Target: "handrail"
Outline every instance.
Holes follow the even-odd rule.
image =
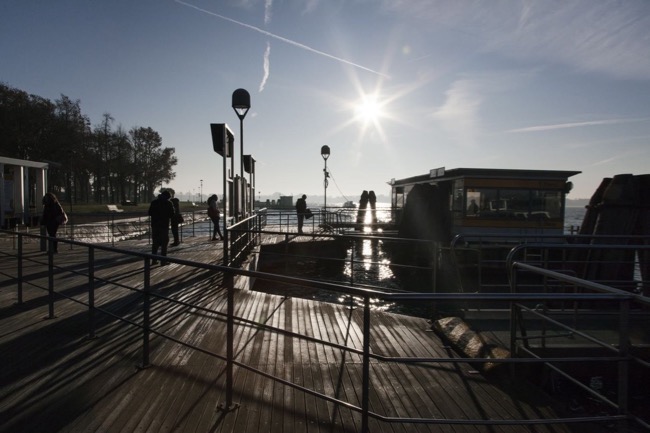
[[[368,432],[368,419],[372,418],[392,423],[421,424],[529,425],[619,420],[623,421],[634,420],[645,426],[644,421],[628,412],[626,405],[619,405],[620,413],[616,415],[549,419],[491,420],[415,418],[391,417],[370,410],[368,396],[370,391],[369,362],[370,358],[390,362],[420,363],[424,362],[455,363],[462,359],[455,358],[393,357],[369,352],[370,297],[391,300],[413,300],[434,301],[457,300],[467,301],[486,300],[505,300],[513,302],[563,300],[588,300],[594,302],[614,301],[625,305],[631,302],[647,302],[635,295],[600,284],[592,283],[559,273],[538,268],[523,263],[513,262],[512,269],[538,272],[550,277],[596,289],[601,293],[593,294],[574,293],[564,294],[529,293],[472,294],[466,293],[403,293],[397,294],[375,289],[367,289],[338,284],[265,273],[212,264],[194,262],[167,256],[166,261],[196,268],[220,272],[227,276],[240,275],[315,288],[362,297],[364,312],[363,350],[338,344],[334,347],[363,355],[363,383],[361,407],[291,382],[235,360],[230,351],[227,357],[206,350],[152,328],[149,319],[148,302],[143,303],[144,323],[139,324],[87,303],[72,299],[89,307],[89,315],[98,312],[112,315],[117,319],[143,330],[143,366],[149,363],[149,335],[154,334],[244,368],[283,384],[331,402],[336,403],[362,414],[362,432]],[[134,257],[144,261],[144,285],[142,289],[134,287],[128,289],[143,294],[145,301],[152,296],[219,315],[223,313],[180,301],[149,291],[150,260],[161,258],[151,254],[57,238],[60,243],[66,243],[88,249],[88,274],[84,275],[80,270],[75,273],[81,277],[88,276],[88,293],[94,293],[94,250],[102,250]],[[511,364],[538,362],[547,363],[582,361],[597,361],[603,358],[575,357],[571,358],[542,358],[538,360],[522,358],[509,359],[475,358],[461,360],[470,363],[494,362]],[[18,237],[18,251],[16,255],[18,262],[18,292],[22,286],[22,262],[29,259],[24,255],[23,243],[26,238],[53,240],[52,238],[29,234],[10,232]],[[47,264],[50,277],[47,290],[49,299],[50,315],[54,315],[54,295],[67,296],[55,290],[52,279],[55,267],[55,256],[50,250]],[[246,322],[243,318],[234,316],[232,305],[234,288],[231,278],[224,278],[229,295],[228,321],[236,324]],[[619,356],[606,358],[624,364],[633,358],[623,345]],[[291,335],[330,345],[334,343],[313,337],[295,333]],[[227,388],[226,408],[232,407],[232,379]],[[255,326],[274,332],[282,332],[278,329],[259,322]],[[57,271],[71,271],[57,267]],[[229,331],[228,339],[232,340],[233,336]],[[89,333],[93,332],[91,324]]]
[[[619,302],[619,340],[616,347],[601,339],[577,330],[573,327],[552,319],[546,311],[541,312],[516,302],[512,304],[513,309],[511,313],[511,349],[514,353],[516,342],[515,330],[519,322],[523,320],[520,313],[524,311],[552,325],[571,332],[572,335],[581,337],[609,351],[616,353],[619,359],[612,359],[618,363],[618,382],[617,403],[611,400],[605,396],[574,378],[570,374],[553,364],[555,361],[544,359],[526,346],[519,347],[520,350],[528,355],[541,360],[545,365],[589,394],[593,398],[615,409],[620,413],[628,414],[629,374],[629,363],[631,362],[650,370],[650,362],[630,353],[629,328],[629,317],[631,304],[635,303],[646,307],[650,306],[650,298],[595,282],[589,281],[559,272],[542,268],[528,264],[514,261],[514,257],[525,248],[535,248],[535,244],[530,245],[520,245],[513,248],[508,255],[509,280],[512,294],[517,294],[517,273],[521,271],[566,283],[584,290],[589,290],[601,295],[612,296]],[[630,419],[634,419],[647,428],[649,424],[638,418],[630,415]],[[575,249],[589,248],[589,245],[572,245]],[[556,292],[553,296],[555,301],[565,298]],[[625,249],[630,246],[610,246],[619,249]],[[593,300],[592,295],[588,295],[585,299]],[[564,248],[566,245],[558,245],[557,248]],[[644,248],[650,249],[650,245]]]

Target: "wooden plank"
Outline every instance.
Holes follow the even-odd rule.
[[[137,372],[134,367],[141,359],[141,331],[102,314],[97,316],[97,340],[86,341],[87,308],[60,298],[55,304],[56,319],[47,321],[47,292],[27,285],[22,306],[11,305],[17,299],[12,275],[16,262],[0,259],[0,349],[4,355],[0,376],[0,415],[13,415],[10,422],[0,424],[16,431],[34,430],[45,417],[62,431],[209,431],[222,432],[245,431],[359,431],[361,415],[235,367],[235,403],[241,402],[241,408],[227,413],[216,411],[216,405],[225,400],[224,362],[156,337],[151,338],[153,368]],[[431,363],[419,366],[371,361],[371,409],[388,415],[439,416],[446,418],[471,418],[552,417],[546,400],[532,396],[523,399],[517,391],[473,373],[473,366],[461,361],[455,365]],[[328,346],[278,334],[263,332],[249,325],[236,325],[235,350],[240,360],[358,406],[361,398],[361,357]],[[363,309],[349,311],[343,306],[237,290],[235,297],[237,314],[308,335],[362,349]],[[396,356],[452,356],[451,352],[428,329],[424,319],[374,312],[371,323],[371,351]],[[155,293],[225,312],[226,298],[220,274],[190,270],[181,264],[152,268],[152,285]],[[194,308],[153,299],[152,316],[160,330],[216,352],[224,354],[225,318],[196,312]],[[87,300],[87,254],[78,248],[62,250],[56,257],[56,287],[80,300]],[[98,283],[95,295],[101,307],[141,322],[141,294],[112,283]],[[482,431],[505,432],[523,431],[566,432],[566,426],[508,427],[392,425],[370,419],[371,432],[440,431],[458,433]],[[97,253],[97,276],[114,279],[131,288],[142,288],[143,261],[120,259],[110,253]],[[223,251],[206,241],[188,239],[172,256],[213,262]],[[24,266],[28,281],[47,288],[46,255],[35,251],[34,261]],[[128,243],[133,250],[148,251],[147,241]],[[73,276],[62,272],[67,269],[80,272]]]

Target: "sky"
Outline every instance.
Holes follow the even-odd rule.
[[[280,195],[324,195],[322,145],[330,146],[328,196],[357,201],[363,189],[390,195],[389,181],[423,174],[440,167],[577,170],[569,198],[590,198],[603,178],[625,173],[650,174],[650,1],[644,0],[182,0],[3,0],[0,4],[0,82],[53,101],[63,95],[80,102],[82,111],[97,126],[106,112],[115,119],[115,128],[150,127],[160,133],[164,147],[174,147],[177,155],[176,177],[167,186],[196,197],[222,191],[222,159],[213,151],[209,123],[226,123],[235,134],[235,174],[239,174],[240,122],[230,103],[233,91],[244,87],[251,95],[251,108],[243,121],[243,151],[256,159],[256,198],[276,198]]]

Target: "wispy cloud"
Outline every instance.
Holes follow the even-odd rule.
[[[534,72],[505,71],[496,71],[491,73],[467,74],[452,83],[445,93],[445,102],[433,112],[432,118],[438,122],[439,127],[460,145],[471,147],[476,145],[478,139],[484,132],[481,110],[484,101],[492,95],[504,92],[510,92],[529,81]]]
[[[221,19],[238,25],[265,35],[272,38],[279,40],[288,44],[319,55],[354,67],[386,78],[390,78],[389,76],[383,73],[336,56],[313,48],[293,40],[285,38],[249,24],[244,23],[222,15],[206,10],[181,0],[175,0],[175,2]]]
[[[263,91],[270,74],[270,58],[271,44],[267,40],[267,46],[263,58],[263,70],[264,72],[262,80],[259,87],[259,92]]]
[[[423,20],[431,30],[440,28],[456,32],[469,40],[475,40],[477,50],[529,61],[549,61],[566,65],[580,71],[592,71],[614,77],[650,80],[650,57],[647,52],[650,41],[650,3],[646,0],[628,0],[621,2],[582,0],[519,2],[494,0],[489,2],[467,2],[452,0],[384,0],[384,4],[393,13],[405,14]]]
[[[478,90],[476,81],[469,79],[463,79],[455,82],[452,85],[445,93],[446,99],[443,105],[434,111],[433,118],[438,121],[441,128],[460,145],[471,147],[476,144],[478,132],[480,128],[479,111],[483,98]]]
[[[576,122],[555,124],[534,126],[508,130],[504,132],[508,133],[522,133],[546,131],[562,129],[585,127],[607,125],[611,125],[646,121],[649,119],[633,118],[635,119],[610,119],[590,121]]]

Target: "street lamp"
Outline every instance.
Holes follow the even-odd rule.
[[[200,198],[199,202],[202,203],[202,191],[203,185],[203,181],[201,178],[200,183]]]
[[[241,185],[237,202],[239,204],[243,204],[243,196],[242,198],[244,181],[244,161],[243,138],[243,121],[251,106],[250,99],[250,93],[246,90],[241,88],[234,91],[232,95],[232,107],[236,113],[240,121],[240,181]]]
[[[321,155],[324,160],[324,203],[324,215],[325,219],[327,210],[326,208],[327,202],[326,194],[328,185],[328,180],[329,174],[327,171],[327,160],[330,155],[330,150],[329,146],[325,145],[321,147]],[[323,222],[326,223],[326,221]]]
[[[234,91],[232,95],[232,107],[236,113],[240,121],[240,171],[242,180],[244,176],[243,149],[243,121],[245,117],[251,106],[250,100],[250,96],[249,92],[241,88]]]

